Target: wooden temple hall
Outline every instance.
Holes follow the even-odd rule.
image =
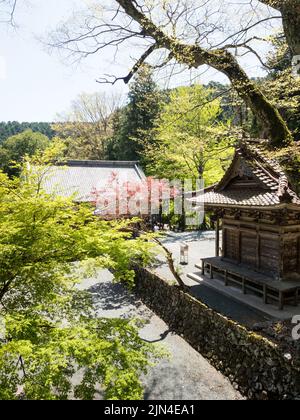
[[[201,275],[208,274],[212,280],[214,275],[221,276],[224,280],[226,285],[234,285],[242,288],[244,294],[253,293],[262,297],[265,304],[276,302],[281,310],[285,304],[298,305],[300,295],[300,199],[293,190],[284,171],[276,162],[267,158],[263,152],[258,141],[248,141],[240,144],[236,151],[232,164],[219,184],[206,189],[203,195],[192,199],[195,203],[204,202],[206,211],[211,213],[216,225],[216,257],[202,259],[201,265],[195,266],[202,271]]]

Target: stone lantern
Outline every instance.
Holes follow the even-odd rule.
[[[189,247],[187,243],[185,242],[184,242],[180,244],[180,264],[183,265],[188,265],[188,255]]]

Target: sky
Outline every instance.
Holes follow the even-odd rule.
[[[28,6],[21,5],[16,17],[18,27],[13,29],[5,25],[0,25],[0,121],[47,121],[51,122],[55,120],[58,113],[68,110],[73,99],[82,92],[92,93],[98,91],[118,91],[126,96],[127,88],[120,82],[117,86],[113,87],[96,83],[96,79],[107,73],[121,75],[126,75],[129,68],[129,59],[126,63],[126,54],[115,58],[108,49],[100,53],[102,54],[76,64],[66,63],[56,50],[51,54],[40,39],[47,40],[47,33],[69,17],[73,10],[82,5],[85,0],[32,0]],[[219,81],[225,81],[224,77],[214,71],[206,72],[198,80],[205,83],[212,79]],[[257,65],[249,61],[245,62],[251,72],[255,70],[256,74],[262,74]],[[180,84],[188,82],[185,75],[185,79],[177,79],[175,83]]]
[[[82,92],[92,93],[103,89],[103,85],[96,84],[96,79],[114,67],[109,58],[108,52],[81,64],[67,65],[55,50],[52,54],[38,38],[43,37],[61,21],[68,17],[72,10],[70,6],[81,2],[70,0],[53,0],[49,1],[41,0],[33,2],[31,7],[23,8],[16,16],[18,26],[16,30],[0,25],[0,91],[1,95],[0,106],[0,121],[53,121],[57,113],[62,112],[69,108],[71,101]],[[117,89],[125,92],[126,88],[120,83]],[[112,89],[105,85],[106,90]]]

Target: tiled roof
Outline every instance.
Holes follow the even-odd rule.
[[[256,142],[247,142],[243,141],[237,149],[232,163],[220,183],[212,188],[208,188],[204,193],[193,200],[199,203],[204,203],[207,205],[216,206],[220,205],[258,207],[277,206],[283,203],[290,203],[300,205],[300,199],[292,189],[285,173],[276,160],[269,159],[263,149],[260,143]]]
[[[120,183],[129,182],[138,183],[145,179],[144,171],[138,166],[138,162],[112,161],[69,161],[61,165],[51,166],[46,174],[43,185],[46,192],[51,193],[55,192],[58,195],[69,197],[75,194],[75,200],[79,202],[90,202],[95,199],[92,192],[96,190],[100,190],[108,186],[109,181],[113,173],[116,175]]]
[[[253,191],[249,190],[239,191],[225,191],[221,193],[215,192],[211,192],[205,193],[202,197],[203,201],[207,204],[220,204],[227,205],[250,206],[260,207],[263,206],[276,205],[280,204],[279,197],[275,194],[263,191],[259,192],[257,190]],[[201,199],[197,202],[201,201]]]

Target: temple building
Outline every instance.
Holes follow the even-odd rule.
[[[135,185],[141,184],[146,181],[146,177],[138,162],[134,161],[107,161],[85,160],[71,160],[48,167],[43,182],[43,187],[47,193],[53,193],[65,197],[74,197],[74,201],[81,203],[89,203],[95,201],[95,196],[92,191],[101,191],[106,189],[110,186],[112,174],[115,176],[120,184],[127,183],[131,183]]]
[[[211,213],[216,226],[216,256],[203,259],[201,265],[195,266],[201,269],[202,275],[208,272],[211,278],[216,274],[225,279],[225,285],[234,285],[242,288],[245,294],[250,292],[262,296],[265,303],[277,302],[281,310],[285,304],[298,305],[300,292],[300,199],[293,189],[284,171],[275,160],[268,159],[259,142],[254,140],[241,143],[237,149],[231,165],[220,182],[216,185],[205,190],[204,194],[192,199],[196,203],[204,203],[206,211]]]

